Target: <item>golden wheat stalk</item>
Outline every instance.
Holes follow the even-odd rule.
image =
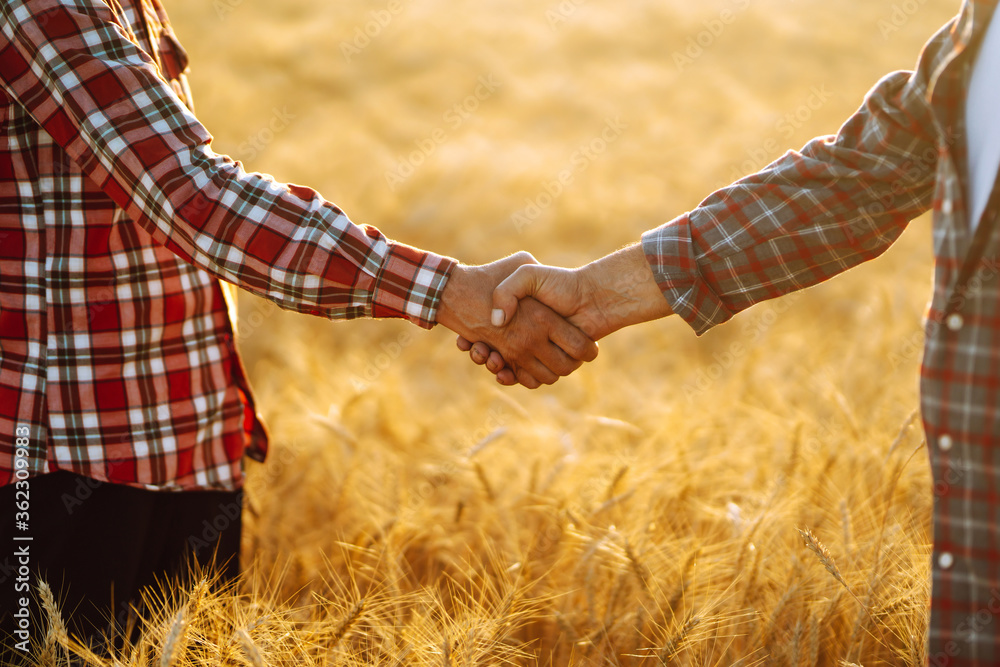
[[[253,667],[266,667],[266,664],[259,649],[246,629],[240,628],[235,633],[236,637],[245,656]]]
[[[447,635],[443,636],[442,647],[443,667],[454,667],[454,664],[452,654],[451,642]]]
[[[668,600],[667,604],[667,608],[673,611],[681,601],[688,587],[690,574],[694,567],[697,560],[701,554],[701,548],[697,546],[688,556],[680,571],[680,577],[674,592]]]
[[[752,549],[751,559],[749,566],[749,573],[745,580],[740,606],[744,607],[750,599],[752,594],[757,593],[757,580],[759,573],[761,560],[760,549]]]
[[[177,612],[167,634],[164,644],[159,663],[159,667],[173,667],[178,663],[179,659],[186,647],[187,633],[189,622],[187,605]]]
[[[350,612],[332,633],[330,647],[336,646],[349,635],[359,621],[364,611],[366,600],[362,597],[354,606]]]
[[[771,611],[767,626],[763,629],[762,636],[762,642],[765,646],[769,645],[774,635],[778,628],[780,620],[793,597],[798,593],[798,585],[790,585],[781,596]]]
[[[68,641],[68,632],[50,586],[43,580],[39,580],[38,587],[38,592],[49,621],[46,639],[46,644],[55,643],[65,646]]]
[[[820,633],[821,629],[817,615],[812,613],[809,620],[809,659],[807,663],[809,667],[817,667],[819,663]]]
[[[609,483],[604,496],[605,502],[609,501],[616,496],[616,489],[618,485],[624,477],[629,471],[629,465],[624,465],[619,468],[611,479]]]
[[[43,580],[39,580],[37,586],[38,593],[44,610],[48,619],[48,625],[42,647],[39,654],[38,663],[43,667],[54,666],[58,664],[58,653],[68,651],[69,639],[68,633],[52,591],[48,583]]]
[[[793,630],[790,648],[790,663],[791,667],[800,667],[803,659],[802,646],[805,627],[801,619],[798,619]]]
[[[684,644],[695,627],[701,622],[701,618],[697,616],[692,616],[680,629],[677,633],[668,640],[657,656],[661,666],[667,666],[684,647]]]
[[[850,510],[846,500],[842,500],[840,504],[840,510],[845,554],[846,553],[850,556],[852,549],[852,526]]]
[[[806,545],[817,557],[831,575],[853,595],[853,593],[838,568],[829,549],[814,535],[810,529],[797,529],[800,535],[803,539]]]
[[[495,501],[495,496],[494,491],[485,471],[479,462],[474,462],[474,470],[478,479],[480,482],[487,497],[491,502]]]
[[[624,542],[624,549],[632,570],[643,589],[648,592],[649,591],[648,576],[648,571],[644,564],[640,561],[638,556],[634,551],[627,537]]]
[[[798,531],[803,538],[807,547],[814,553],[827,570],[847,591],[858,603],[866,613],[874,624],[876,619],[875,619],[867,605],[853,592],[841,573],[834,560],[832,555],[827,547],[814,535],[810,529],[798,529]]]

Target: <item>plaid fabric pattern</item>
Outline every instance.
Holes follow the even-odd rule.
[[[377,229],[353,224],[340,210],[308,188],[278,183],[210,150],[211,137],[192,114],[184,75],[186,59],[157,0],[3,0],[0,9],[0,485],[13,479],[16,427],[29,427],[28,470],[32,476],[61,468],[103,481],[161,490],[232,489],[240,487],[243,453],[262,459],[267,439],[255,413],[233,340],[233,331],[219,279],[249,290],[291,310],[332,318],[401,317],[430,329],[453,261],[387,240]]]
[[[966,146],[964,142],[964,99],[977,47],[994,13],[998,0],[964,2],[959,15],[926,44],[915,71],[894,73],[881,80],[837,135],[815,139],[799,151],[787,153],[765,169],[709,196],[698,208],[643,236],[643,246],[658,282],[674,309],[700,334],[755,303],[818,283],[885,251],[911,219],[933,207],[935,266],[933,298],[926,317],[926,343],[921,380],[922,412],[935,484],[933,578],[928,660],[935,667],[984,667],[1000,663],[1000,378],[1000,182],[974,237],[966,207]]]

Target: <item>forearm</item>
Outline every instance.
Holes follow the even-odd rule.
[[[594,321],[586,329],[596,340],[624,327],[665,317],[673,312],[658,285],[641,244],[634,244],[577,269],[582,291],[590,297]]]

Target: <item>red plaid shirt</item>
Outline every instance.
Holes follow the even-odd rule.
[[[389,241],[376,228],[355,226],[339,209],[308,188],[280,184],[210,150],[211,137],[189,110],[185,79],[186,57],[174,38],[158,0],[3,0],[0,7],[0,485],[12,481],[16,439],[27,427],[27,469],[32,476],[61,468],[104,481],[156,489],[232,489],[241,486],[241,456],[263,457],[266,439],[254,412],[233,340],[233,330],[219,279],[247,289],[288,309],[332,318],[401,317],[430,328],[453,261]]]
[[[932,604],[928,656],[931,665],[961,667],[1000,665],[1000,343],[1000,181],[975,235],[966,208],[966,147],[964,141],[964,104],[971,64],[998,0],[965,1],[960,14],[926,44],[915,72],[897,72],[881,80],[836,136],[819,138],[748,177],[709,196],[698,208],[643,236],[644,249],[660,285],[674,309],[700,334],[756,303],[818,283],[883,252],[915,216],[934,208],[935,286],[926,321],[926,346],[922,369],[922,412],[935,484]]]

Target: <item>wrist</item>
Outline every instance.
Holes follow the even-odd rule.
[[[442,293],[436,316],[436,322],[457,333],[461,333],[465,329],[461,315],[468,290],[469,275],[470,267],[458,264],[452,270],[447,283]]]
[[[604,322],[602,336],[628,326],[669,316],[672,312],[657,283],[641,246],[636,244],[598,260],[578,269],[583,292],[591,301],[591,308],[602,315]]]
[[[458,262],[452,258],[421,250],[395,241],[387,240],[385,252],[381,259],[381,266],[370,292],[370,316],[376,318],[403,318],[425,329],[431,329],[438,320],[437,312],[451,275]]]

